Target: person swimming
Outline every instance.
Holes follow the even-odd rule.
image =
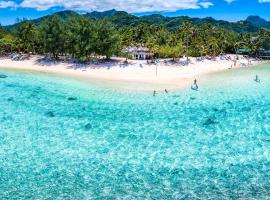
[[[153,95],[155,98],[156,94],[156,91],[154,90]]]
[[[168,93],[168,91],[169,90],[165,89],[165,93]]]
[[[258,75],[256,75],[254,81],[258,83],[260,83],[260,79]]]

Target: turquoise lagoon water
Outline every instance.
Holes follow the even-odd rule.
[[[152,97],[152,92],[124,91],[91,84],[80,83],[76,80],[31,73],[3,71],[8,77],[0,80],[0,188],[0,199],[270,199],[270,64],[254,68],[237,70],[212,75],[199,79],[200,91],[180,90],[167,93],[159,92],[156,97]],[[263,81],[259,83],[252,81],[257,73]]]

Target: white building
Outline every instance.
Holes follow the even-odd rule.
[[[125,51],[128,55],[132,57],[132,59],[139,60],[147,60],[152,58],[153,54],[153,52],[151,52],[148,48],[140,46],[141,47],[129,47],[125,49]]]

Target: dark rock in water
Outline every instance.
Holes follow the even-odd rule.
[[[69,97],[68,100],[71,101],[76,101],[78,99],[75,97]]]
[[[131,140],[136,140],[137,138],[137,136],[133,134],[131,134],[127,137]]]
[[[213,112],[214,111],[216,112],[220,110],[216,108],[213,108]]]
[[[234,104],[230,101],[226,101],[227,104],[231,105]]]
[[[257,106],[258,104],[257,103],[253,103],[252,105],[251,103],[251,107]]]
[[[242,111],[248,112],[251,111],[251,108],[249,107],[244,107],[243,106]]]
[[[1,74],[0,73],[0,78],[2,78],[3,79],[9,77],[7,75]]]
[[[29,97],[31,98],[35,98],[38,94],[34,92],[32,93],[31,93]]]
[[[92,125],[89,123],[88,123],[84,126],[85,130],[89,130],[92,129]]]
[[[9,102],[14,101],[14,98],[10,97],[6,100]]]
[[[118,137],[121,138],[125,138],[127,136],[123,134],[119,134]]]
[[[18,86],[14,84],[7,84],[6,87],[13,88]]]
[[[46,113],[46,116],[51,117],[55,117],[55,114],[51,111],[50,111]]]
[[[217,122],[210,118],[208,118],[203,124],[204,126],[208,126],[217,124],[219,122]]]
[[[173,175],[178,175],[183,174],[186,172],[184,170],[180,169],[173,169],[173,171],[172,169],[170,173]]]
[[[102,154],[106,154],[110,151],[109,150],[108,148],[101,148],[103,149],[99,149],[98,148],[97,153]]]
[[[3,117],[1,121],[13,121],[14,120],[12,116],[9,116],[7,115]]]
[[[227,115],[227,111],[224,107],[223,109],[219,110],[220,113],[224,115]]]

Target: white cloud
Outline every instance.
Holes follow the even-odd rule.
[[[230,4],[231,3],[235,1],[236,0],[225,0],[226,2]]]
[[[270,1],[270,0],[258,0],[259,3],[269,3]],[[230,4],[231,3],[237,0],[223,0]]]
[[[213,6],[215,5],[211,2],[200,2],[199,5],[204,8],[207,8],[211,6]]]
[[[14,8],[18,6],[14,1],[0,1],[0,8]]]
[[[162,0],[115,0],[23,0],[19,5],[20,7],[33,8],[41,11],[56,7],[62,7],[68,9],[80,11],[103,11],[113,9],[125,11],[133,13],[147,12],[156,11],[173,11],[187,9],[192,9],[207,8],[214,5],[210,1],[212,0]]]

